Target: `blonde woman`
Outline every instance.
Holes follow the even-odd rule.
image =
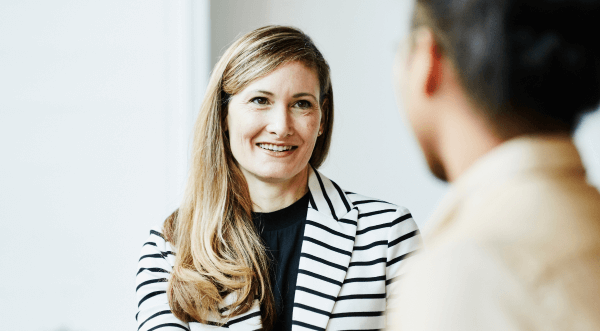
[[[417,227],[408,210],[379,200],[367,198],[344,190],[316,170],[327,157],[333,123],[333,95],[328,65],[309,37],[295,28],[270,26],[252,31],[231,45],[214,69],[195,127],[191,169],[184,200],[177,211],[162,226],[151,231],[148,241],[144,244],[137,274],[138,330],[200,330],[218,328],[238,330],[303,330],[375,329],[384,328],[389,286],[406,257],[418,247],[420,241]]]

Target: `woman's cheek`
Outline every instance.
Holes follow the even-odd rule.
[[[308,132],[311,132],[314,136],[318,136],[318,132],[320,128],[321,117],[319,112],[318,114],[311,116],[310,121],[308,125]]]

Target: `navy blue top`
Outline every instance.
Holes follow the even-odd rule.
[[[264,243],[271,261],[270,273],[277,314],[274,330],[291,330],[292,324],[292,316],[296,283],[303,236],[310,193],[307,193],[304,197],[284,209],[268,213],[252,213],[254,223]]]

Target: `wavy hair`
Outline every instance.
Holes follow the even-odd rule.
[[[176,248],[176,259],[167,290],[170,306],[174,315],[184,321],[207,322],[215,318],[233,317],[247,312],[256,300],[260,300],[263,328],[269,330],[275,320],[275,310],[269,275],[269,262],[264,247],[251,219],[252,203],[245,178],[232,154],[224,125],[230,96],[237,94],[255,80],[269,74],[285,63],[297,61],[316,72],[320,86],[319,102],[322,110],[323,134],[318,137],[309,163],[314,167],[321,165],[326,158],[330,144],[333,121],[333,95],[328,64],[309,37],[297,28],[281,26],[266,26],[253,31],[236,40],[226,51],[214,68],[195,125],[190,171],[183,200],[178,210],[165,221],[163,228],[166,239]],[[225,305],[224,298],[232,293],[235,300],[229,303],[227,317],[219,307]]]

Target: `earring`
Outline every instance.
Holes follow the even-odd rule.
[[[323,132],[321,129],[318,133],[318,136],[321,136]]]

